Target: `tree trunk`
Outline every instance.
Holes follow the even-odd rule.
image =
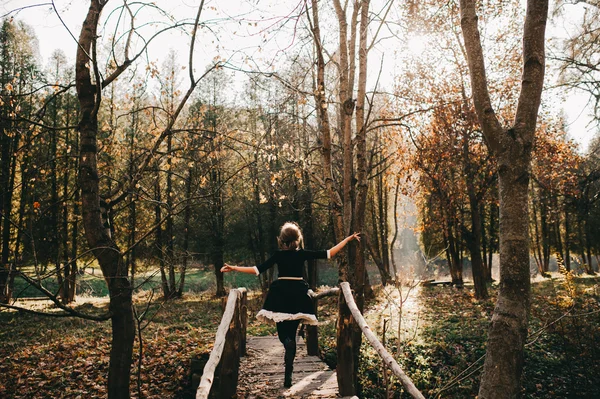
[[[304,187],[301,206],[304,210],[304,220],[303,224],[304,228],[304,236],[307,247],[313,249],[316,247],[314,235],[313,210],[313,196],[312,189],[310,185],[310,176],[306,168],[303,172],[303,177]],[[307,262],[307,281],[311,290],[316,290],[318,282],[318,264],[316,260],[311,260]]]
[[[188,167],[188,175],[186,181],[186,206],[184,214],[184,226],[183,249],[183,256],[179,283],[178,294],[179,298],[183,296],[184,284],[188,265],[189,255],[189,247],[191,211],[192,189],[193,167]]]
[[[395,283],[398,279],[398,269],[395,260],[395,244],[397,239],[398,233],[398,208],[397,210],[398,203],[399,189],[400,185],[397,181],[394,194],[394,232],[393,237],[390,244],[391,254],[390,253],[391,259],[391,264],[393,271],[393,280]]]
[[[532,224],[534,228],[534,245],[533,252],[534,256],[539,272],[541,276],[545,276],[542,251],[541,238],[538,215],[538,194],[537,196],[532,183],[531,188],[532,197],[531,204],[532,204],[531,215]]]
[[[171,297],[175,296],[177,292],[175,270],[176,258],[175,260],[173,221],[173,199],[172,176],[172,136],[170,133],[167,138],[167,163],[166,186],[166,206],[167,210],[165,231],[166,239],[166,244],[165,248],[166,252],[166,258],[168,269],[168,282],[169,296]]]
[[[129,398],[130,371],[132,360],[133,344],[135,336],[135,324],[133,314],[132,291],[120,250],[101,220],[99,181],[97,165],[98,144],[97,140],[98,126],[97,114],[101,99],[101,88],[92,83],[90,67],[95,67],[95,60],[90,60],[89,55],[95,53],[98,20],[104,4],[98,0],[91,0],[88,13],[82,25],[76,59],[76,85],[81,113],[78,129],[80,136],[79,181],[81,189],[82,211],[86,238],[91,249],[98,261],[108,286],[110,300],[109,309],[111,313],[112,335],[108,381],[108,398],[113,399]]]
[[[563,208],[564,220],[564,228],[565,232],[564,243],[564,261],[565,267],[567,271],[571,271],[571,266],[570,243],[570,237],[571,231],[570,227],[568,206],[566,200]]]
[[[72,264],[71,268],[73,273],[79,273],[77,258],[78,258],[78,248],[80,207],[79,206],[81,194],[80,193],[80,187],[78,183],[74,190],[73,205],[73,220],[71,230],[71,254]],[[74,154],[79,154],[79,136],[76,133],[72,150]],[[77,291],[76,278],[74,277],[71,294],[74,298]],[[75,171],[79,170],[79,166],[78,157],[73,162]]]
[[[530,282],[528,196],[531,154],[544,79],[545,61],[545,31],[548,8],[548,0],[528,0],[523,36],[523,66],[521,91],[512,127],[504,130],[495,114],[489,94],[483,52],[477,22],[476,4],[474,0],[460,0],[461,23],[470,75],[473,99],[478,118],[488,146],[498,160],[500,211],[500,283],[498,296],[489,331],[485,362],[478,397],[483,399],[496,398],[518,398],[521,392],[521,382],[530,303]]]
[[[1,234],[0,235],[1,242],[0,269],[0,303],[8,303],[10,299],[8,296],[8,279],[10,271],[9,263],[10,241],[10,218],[11,214],[13,189],[10,186],[11,155],[13,152],[11,139],[8,135],[3,122],[0,127],[0,152],[1,156],[0,167],[0,197],[0,216],[2,219],[0,223]],[[5,115],[0,115],[3,119]]]
[[[469,195],[472,230],[467,241],[469,248],[475,292],[475,297],[479,299],[486,299],[488,294],[483,266],[480,243],[481,241],[481,223],[479,216],[478,202],[473,192],[472,191]],[[468,184],[468,190],[473,191],[472,186]]]
[[[154,187],[154,197],[155,201],[154,210],[154,220],[156,228],[155,233],[154,252],[158,260],[161,277],[161,285],[164,299],[166,300],[170,298],[171,294],[169,287],[169,282],[167,276],[164,245],[162,222],[162,210],[161,206],[162,200],[160,181],[160,177],[156,175]],[[157,169],[157,173],[159,173],[158,168],[158,162],[156,163]]]
[[[496,229],[495,217],[497,212],[497,208],[493,199],[490,205],[490,224],[489,231],[490,239],[489,237],[490,249],[488,254],[489,258],[488,261],[488,265],[489,271],[488,269],[489,282],[493,282],[493,277],[492,273],[493,269],[493,253],[497,250]]]
[[[527,326],[530,301],[530,281],[528,239],[528,225],[527,208],[528,180],[527,167],[529,160],[526,153],[518,160],[513,157],[506,157],[501,162],[499,173],[500,195],[500,265],[500,289],[489,332],[484,370],[479,395],[483,398],[517,398],[520,392],[520,381],[524,358],[523,350],[527,335]]]
[[[486,299],[488,295],[485,276],[482,259],[481,250],[481,225],[479,203],[473,184],[468,183],[473,181],[475,172],[472,170],[472,166],[470,162],[469,154],[468,137],[464,135],[463,140],[463,155],[465,174],[468,181],[466,185],[470,208],[471,230],[467,236],[467,243],[471,257],[471,263],[475,292],[475,297],[479,299]]]

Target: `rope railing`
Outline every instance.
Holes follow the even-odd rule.
[[[236,395],[239,370],[240,358],[245,354],[246,340],[247,310],[247,293],[245,288],[239,288],[230,290],[223,316],[215,337],[215,343],[208,360],[204,367],[203,373],[196,394],[196,399],[205,399],[209,397],[222,398],[230,398]]]
[[[412,381],[404,372],[396,361],[377,338],[366,322],[355,302],[348,282],[342,282],[340,284],[346,303],[354,318],[369,342],[374,348],[387,366],[399,379],[405,390],[414,398],[425,399],[421,392],[417,389]]]

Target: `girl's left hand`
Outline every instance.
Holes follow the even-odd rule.
[[[354,233],[348,237],[349,239],[349,241],[354,240],[356,240],[360,242],[360,234],[362,233],[358,232],[358,233],[356,232]]]
[[[224,263],[224,266],[219,270],[223,273],[225,273],[229,272],[234,271],[233,266],[230,265],[226,263]]]

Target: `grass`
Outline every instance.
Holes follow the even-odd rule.
[[[111,325],[86,320],[46,318],[12,311],[1,311],[0,317],[0,398],[105,398]],[[533,283],[529,337],[525,352],[522,396],[528,398],[600,398],[600,308],[600,278],[553,275],[552,279],[542,279]],[[411,294],[419,311],[418,337],[407,337],[400,347],[391,339],[393,328],[389,327],[386,346],[427,398],[472,398],[477,395],[487,331],[497,292],[492,286],[489,300],[476,300],[469,285],[462,290],[439,286],[422,288]],[[141,390],[143,398],[193,398],[190,383],[190,360],[209,353],[221,315],[221,300],[213,298],[214,281],[209,270],[195,270],[186,278],[190,291],[180,300],[161,302],[156,294],[147,314],[152,322],[143,330],[144,352],[141,374]],[[359,380],[362,387],[361,398],[384,398],[386,385],[379,357],[363,342]],[[319,309],[319,338],[322,357],[333,368],[336,363],[335,336],[337,306],[337,298],[324,298]],[[275,335],[274,325],[258,323],[254,317],[263,302],[260,290],[249,292],[249,335]],[[367,320],[375,332],[381,335],[382,320],[392,315],[383,311],[383,305],[392,300],[380,289],[376,289],[377,298],[368,304]],[[106,298],[79,297],[75,307],[81,311],[105,312],[107,304]],[[257,277],[229,274],[226,281],[227,286],[248,286]],[[145,289],[136,293],[135,302],[139,313],[147,308],[151,290]],[[391,378],[389,387],[393,398],[406,398],[397,379]],[[321,274],[323,281],[337,280],[337,270],[325,267]],[[138,397],[136,369],[134,364],[131,389],[132,397]],[[47,301],[28,301],[28,306],[48,307]],[[135,358],[139,347],[136,341]]]
[[[3,327],[0,331],[0,398],[100,398],[106,396],[106,381],[111,332],[109,322],[102,323],[73,318],[43,318],[35,315],[12,312],[0,312],[0,323]],[[156,302],[149,307],[148,315],[152,322],[143,329],[144,350],[141,383],[142,396],[147,398],[183,397],[190,386],[189,365],[191,358],[209,352],[221,316],[220,301],[209,295],[194,294],[178,301]],[[106,312],[106,300],[88,298],[76,304],[76,309],[88,312],[92,309]],[[136,295],[136,304],[139,314],[147,308],[148,292]],[[131,393],[137,398],[137,384],[135,364],[132,370]],[[137,358],[139,343],[136,339],[133,358]]]
[[[85,268],[84,272],[77,277],[77,295],[103,297],[108,295],[107,287],[99,267],[93,265]],[[185,291],[191,293],[200,293],[216,289],[216,279],[212,267],[201,267],[188,268],[185,278]],[[134,284],[136,291],[160,290],[161,280],[159,269],[153,266],[146,266],[146,272],[136,274]],[[245,287],[251,290],[260,290],[260,283],[257,277],[253,275],[240,273],[225,273],[224,278],[225,287]],[[22,278],[16,277],[14,287],[14,298],[37,298],[44,295]],[[338,276],[337,268],[333,267],[329,264],[323,263],[319,269],[319,278],[318,285],[333,286],[337,284]],[[40,280],[45,288],[54,293],[58,291],[58,284],[54,274],[48,269],[45,273],[47,277],[42,277]],[[378,277],[376,269],[369,269],[371,280],[377,281]],[[22,270],[30,276],[36,276],[32,266]],[[180,278],[178,273],[176,279]]]
[[[600,393],[600,350],[596,343],[600,341],[600,277],[566,277],[554,274],[552,279],[546,279],[535,282],[532,286],[532,303],[522,382],[522,398],[599,398]],[[393,343],[387,346],[406,373],[427,398],[475,398],[477,394],[485,352],[487,333],[498,289],[492,287],[489,300],[476,300],[471,289],[459,290],[447,287],[423,287],[419,294],[422,318],[419,339],[405,342],[400,349]],[[363,347],[361,373],[360,377],[363,390],[362,397],[385,398],[385,385],[378,356],[369,348]],[[392,378],[391,389],[395,397],[410,397],[403,393],[399,382]]]

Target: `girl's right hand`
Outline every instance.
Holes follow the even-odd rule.
[[[223,273],[225,273],[229,272],[234,271],[233,266],[230,265],[226,263],[224,263],[224,266],[219,270]]]

